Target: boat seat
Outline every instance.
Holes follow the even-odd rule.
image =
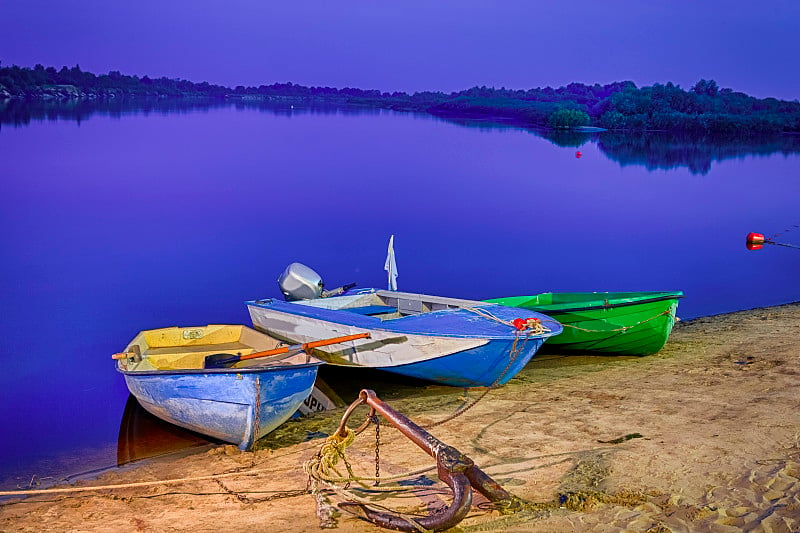
[[[256,351],[253,347],[240,342],[230,342],[228,343],[206,344],[183,346],[172,346],[157,348],[148,348],[142,354],[152,367],[158,370],[197,369],[204,368],[205,356],[221,353],[228,353],[232,355],[247,355]]]
[[[239,342],[228,342],[230,343],[207,344],[176,346],[172,346],[146,349],[143,355],[149,357],[156,356],[198,353],[239,353],[244,355],[255,351],[253,347]]]
[[[366,306],[357,307],[351,308],[344,308],[343,310],[367,316],[390,313],[393,313],[397,311],[397,307],[382,305],[368,305]]]

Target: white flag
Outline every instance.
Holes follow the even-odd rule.
[[[388,289],[395,291],[397,290],[397,279],[398,275],[393,244],[394,235],[391,235],[389,242],[387,256],[384,268],[387,272],[388,276]]]

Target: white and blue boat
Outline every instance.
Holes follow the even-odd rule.
[[[340,296],[314,298],[316,289],[323,285],[314,282],[308,285],[310,299],[291,301],[272,299],[255,300],[246,302],[255,328],[281,340],[299,343],[321,338],[369,332],[370,337],[313,350],[313,354],[331,365],[368,367],[457,387],[481,387],[503,385],[526,365],[546,339],[563,331],[559,323],[539,313],[484,302],[376,289],[349,291]]]
[[[172,424],[236,445],[243,450],[251,449],[255,441],[273,430],[292,416],[311,394],[319,367],[323,362],[304,353],[296,351],[281,355],[242,361],[230,368],[205,368],[207,356],[223,353],[238,357],[276,348],[279,341],[245,326],[237,325],[211,325],[202,327],[179,328],[175,327],[142,331],[129,343],[124,352],[115,355],[118,371],[123,374],[129,391],[148,412]]]

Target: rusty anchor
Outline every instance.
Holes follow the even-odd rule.
[[[504,510],[512,511],[519,506],[518,500],[502,488],[499,484],[477,467],[471,459],[452,446],[446,445],[409,419],[380,400],[372,390],[364,389],[359,392],[359,398],[350,405],[343,416],[337,432],[343,438],[347,433],[346,423],[356,407],[366,403],[370,408],[368,418],[354,433],[359,434],[368,427],[376,413],[380,414],[402,433],[436,460],[438,478],[449,486],[453,493],[452,503],[442,510],[430,515],[411,520],[394,514],[372,510],[363,504],[352,502],[338,503],[339,507],[364,518],[383,528],[417,533],[420,529],[436,531],[446,530],[455,526],[465,517],[472,504],[472,488]]]

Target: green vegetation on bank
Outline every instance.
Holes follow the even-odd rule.
[[[368,107],[423,112],[446,117],[463,117],[512,121],[521,125],[558,129],[569,129],[586,126],[633,131],[653,130],[734,136],[786,132],[800,133],[800,102],[779,100],[774,98],[759,99],[730,89],[720,89],[714,80],[701,80],[688,91],[670,83],[638,88],[633,82],[627,81],[604,85],[572,83],[564,87],[517,90],[477,87],[453,93],[431,92],[404,93],[350,88],[308,87],[288,83],[234,88],[174,79],[131,76],[115,71],[100,76],[82,71],[79,66],[59,69],[37,65],[33,68],[0,66],[0,98],[22,98],[30,100],[67,99],[106,99],[147,97],[176,98],[251,99],[290,104],[305,103]]]

